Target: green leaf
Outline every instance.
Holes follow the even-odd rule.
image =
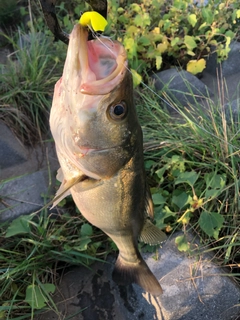
[[[153,203],[156,205],[164,204],[166,201],[166,200],[160,193],[156,193],[152,195]]]
[[[193,36],[191,36],[185,35],[184,40],[184,42],[186,46],[190,51],[197,47],[197,45],[195,41]]]
[[[155,213],[156,225],[157,227],[162,228],[164,227],[164,220],[167,218],[171,217],[175,217],[176,215],[176,213],[171,211],[166,205],[164,208],[160,207],[156,207],[155,209]]]
[[[189,251],[190,247],[190,246],[185,235],[180,236],[176,237],[175,242],[177,246],[179,251],[183,251],[185,252]]]
[[[179,37],[176,37],[172,39],[171,42],[171,46],[173,47],[182,41],[180,39]]]
[[[202,23],[198,29],[199,30],[200,30],[208,26],[206,22],[203,23],[203,25]]]
[[[90,244],[92,240],[89,238],[84,238],[86,239],[81,239],[80,245],[76,247],[75,245],[74,249],[79,251],[83,251],[87,250],[89,242]]]
[[[145,168],[145,169],[149,169],[154,165],[156,165],[156,162],[152,160],[147,160],[144,162]]]
[[[197,18],[195,14],[190,14],[188,17],[188,21],[192,26],[193,28],[195,26],[197,22]]]
[[[215,174],[215,172],[213,173],[207,173],[204,175],[204,179],[206,182],[208,188],[217,189],[223,189],[225,187],[226,181],[226,174]]]
[[[139,38],[139,43],[143,45],[144,46],[149,46],[151,43],[150,39],[148,37],[144,36],[143,36]]]
[[[131,10],[137,13],[140,13],[141,12],[141,8],[138,4],[134,3],[133,2],[130,6]]]
[[[81,232],[80,230],[81,236],[92,236],[93,234],[93,229],[91,225],[87,223],[83,224],[81,227]]]
[[[219,213],[215,212],[211,212],[203,211],[201,214],[199,219],[198,222],[201,228],[209,237],[213,236],[217,241],[219,233],[219,232],[223,225],[224,219]]]
[[[217,189],[208,189],[210,190],[206,190],[205,194],[205,198],[207,199],[212,198],[216,198],[221,192],[221,190]]]
[[[221,174],[223,175],[217,174],[216,175],[214,171],[213,173],[205,174],[204,178],[206,182],[207,188],[205,192],[205,197],[207,198],[211,198],[216,197],[221,193],[225,186],[226,182],[226,174]]]
[[[11,222],[11,223],[7,229],[7,231],[5,237],[9,237],[21,234],[30,233],[30,227],[29,222],[32,220],[33,216],[20,216]]]
[[[183,183],[187,183],[188,184],[192,187],[193,187],[198,178],[199,175],[194,171],[189,171],[191,172],[184,172],[180,173],[178,177],[175,182],[175,184]]]
[[[141,14],[137,14],[134,19],[133,24],[134,22],[134,25],[141,27],[145,24],[143,24],[143,19]]]
[[[201,11],[202,11],[202,15],[204,19],[203,20],[207,22],[205,23],[212,24],[214,17],[214,12],[211,12],[213,11],[209,8],[204,7]]]
[[[48,298],[46,293],[54,293],[55,289],[55,285],[48,283],[41,285],[41,289],[39,286],[33,285],[29,285],[26,290],[26,294],[25,301],[34,309],[41,309],[46,306],[47,301],[48,303]]]
[[[173,195],[172,200],[172,202],[176,205],[177,205],[178,208],[181,209],[189,203],[191,202],[192,198],[191,196],[186,193],[186,192],[183,191],[177,195]]]

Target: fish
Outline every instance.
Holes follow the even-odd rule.
[[[64,67],[62,76],[55,85],[53,100],[50,115],[50,127],[55,144],[60,167],[57,173],[57,179],[62,183],[56,194],[53,206],[57,205],[62,199],[71,194],[74,201],[83,216],[93,225],[100,229],[113,240],[119,249],[119,253],[111,276],[118,285],[127,285],[135,283],[154,296],[159,296],[163,291],[159,282],[153,274],[139,252],[138,245],[139,240],[152,245],[160,243],[167,239],[165,233],[152,223],[154,212],[151,194],[146,181],[143,152],[143,136],[141,127],[138,119],[133,96],[133,84],[131,72],[129,72],[126,51],[121,43],[102,36],[88,41],[88,30],[79,24],[75,24],[71,33]]]

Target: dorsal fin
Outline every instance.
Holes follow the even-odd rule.
[[[140,235],[139,238],[139,240],[147,244],[154,245],[155,245],[159,244],[167,239],[167,237],[165,233],[157,227],[148,219],[146,219]]]

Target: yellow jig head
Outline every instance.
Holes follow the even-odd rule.
[[[79,23],[83,26],[87,26],[91,28],[95,31],[104,31],[107,25],[108,24],[106,19],[96,11],[90,11],[83,13],[80,19],[79,18]]]

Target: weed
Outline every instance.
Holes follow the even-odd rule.
[[[28,216],[22,216],[12,221],[1,224],[0,273],[0,319],[16,319],[23,314],[27,314],[27,319],[33,319],[36,314],[36,310],[44,309],[47,307],[57,311],[57,309],[52,300],[51,295],[55,290],[59,278],[64,268],[69,264],[83,265],[89,267],[94,260],[103,261],[95,256],[105,257],[107,253],[107,246],[103,244],[108,242],[101,232],[95,230],[79,216],[70,216],[69,214],[53,215],[49,215],[45,209],[40,215],[32,214]]]
[[[58,71],[59,59],[56,54],[51,40],[47,39],[44,34],[32,32],[28,34],[22,33],[19,29],[17,41],[10,39],[15,50],[9,58],[7,64],[1,66],[0,75],[0,117],[25,144],[33,144],[41,141],[43,133],[48,132],[48,121],[52,95],[55,83],[59,77],[55,75]]]
[[[190,105],[184,108],[178,104],[174,104],[169,99],[169,103],[179,115],[174,121],[171,114],[166,112],[159,104],[159,99],[154,92],[151,96],[148,89],[139,90],[140,100],[139,110],[142,121],[145,140],[146,159],[145,165],[149,175],[149,181],[152,187],[153,199],[155,206],[155,218],[159,227],[165,228],[167,232],[179,227],[186,231],[189,226],[199,234],[204,241],[205,245],[217,241],[219,249],[222,245],[222,264],[231,264],[235,261],[235,267],[240,258],[239,246],[240,242],[239,223],[239,211],[240,207],[239,196],[239,168],[240,164],[239,149],[239,128],[230,118],[227,126],[225,112],[221,105],[217,106],[209,100],[208,111],[202,109],[201,105],[195,103],[194,110]],[[191,248],[184,238],[176,240],[180,250],[187,251]],[[227,251],[226,243],[232,243]],[[197,117],[193,120],[193,113]]]

